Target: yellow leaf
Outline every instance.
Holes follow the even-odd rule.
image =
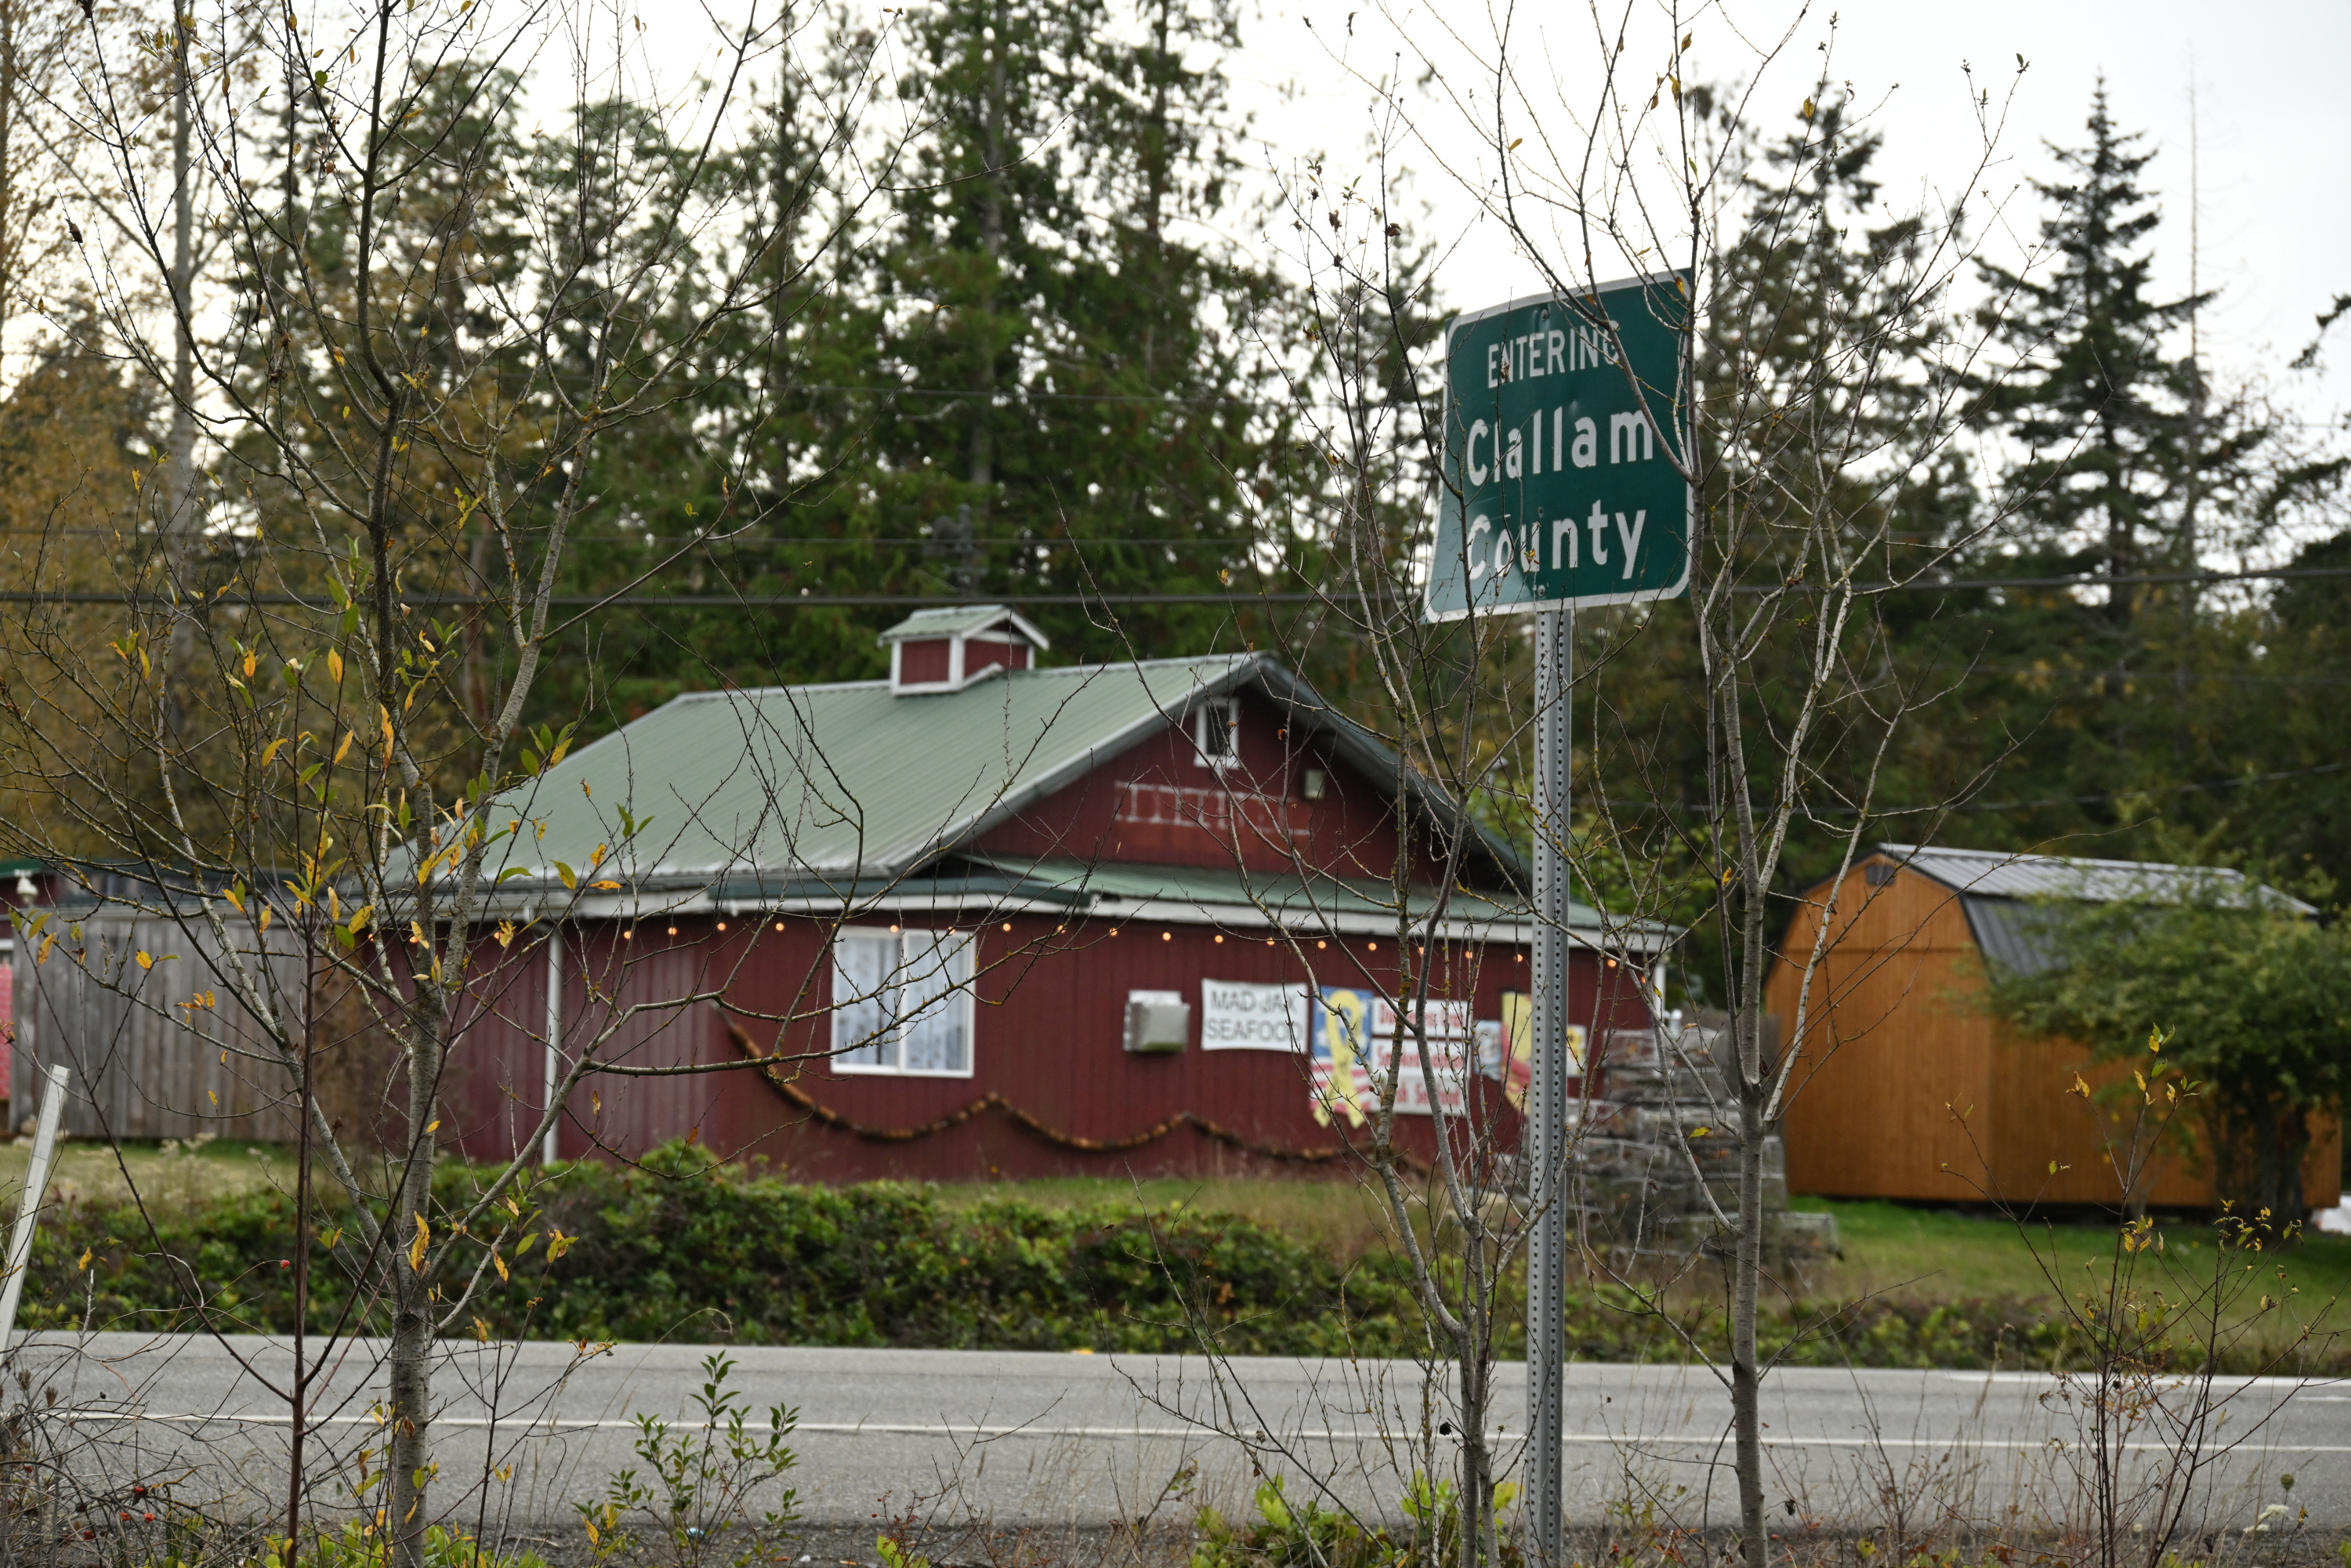
[[[219,1103],[219,1098],[216,1091],[208,1091],[208,1097],[214,1108],[217,1109]]]
[[[1813,99],[1807,97],[1803,101],[1801,111],[1802,117],[1809,120],[1815,114],[1815,105]]]
[[[243,675],[249,680],[255,676],[257,669],[257,650],[246,652],[242,664]]]
[[[327,656],[328,670],[331,680],[339,685],[342,681],[344,671],[343,660],[338,651],[329,648]]]
[[[560,861],[557,861],[552,863],[562,883],[567,890],[576,889],[578,883],[577,874],[569,865]]]
[[[510,1277],[508,1266],[493,1247],[490,1260],[502,1282],[508,1281]]]
[[[142,950],[136,953],[136,960],[140,967],[143,970],[152,970],[154,960],[149,953]]]
[[[607,891],[619,889],[622,885],[619,882],[609,879],[602,879],[590,884],[591,890]]]
[[[356,737],[355,731],[347,731],[345,736],[338,747],[333,758],[335,764],[340,765],[350,750]]]
[[[420,1272],[429,1243],[430,1236],[429,1228],[422,1216],[414,1216],[416,1234],[408,1249],[408,1256],[412,1270]]]
[[[260,931],[266,934],[273,916],[271,907],[265,903],[260,909],[257,925]]]
[[[577,1239],[562,1232],[559,1228],[551,1231],[548,1244],[548,1256],[550,1261],[559,1259],[572,1247]]]
[[[37,963],[46,963],[50,954],[56,937],[51,934],[44,936],[37,956]]]
[[[289,737],[279,737],[269,743],[265,748],[259,759],[259,767],[266,768],[270,764],[277,751],[287,744]]]
[[[428,1135],[437,1131],[438,1126],[442,1124],[436,1119],[428,1124],[424,1131]]]
[[[93,1255],[93,1249],[86,1248],[78,1261],[78,1269],[87,1272],[90,1268]]]
[[[490,1339],[490,1332],[487,1323],[478,1316],[474,1316],[473,1321],[476,1338],[479,1342],[486,1343]]]

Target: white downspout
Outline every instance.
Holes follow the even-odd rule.
[[[547,962],[544,1029],[545,1038],[543,1105],[552,1109],[562,1074],[559,1044],[562,1034],[563,940],[561,924],[553,922],[546,946]],[[542,1163],[550,1166],[557,1161],[559,1119],[549,1123],[543,1140]]]

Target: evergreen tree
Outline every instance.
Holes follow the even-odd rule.
[[[912,20],[911,47],[935,126],[899,191],[893,241],[881,260],[888,378],[900,388],[879,411],[873,435],[876,506],[927,542],[917,577],[931,591],[958,594],[1216,592],[1252,567],[1260,508],[1286,485],[1279,385],[1253,335],[1281,299],[1280,284],[1207,234],[1229,201],[1228,111],[1217,57],[1238,41],[1231,12],[1221,1],[1147,0],[1132,15],[1093,0],[944,0]],[[1231,620],[1223,606],[1119,609],[1116,633],[1078,607],[1038,612],[1062,653],[1098,657],[1204,651]]]
[[[2015,363],[1985,392],[1981,416],[2017,445],[2022,457],[2006,478],[2025,524],[2002,564],[2056,574],[2096,572],[2112,580],[2101,617],[2115,635],[2111,653],[2128,657],[2127,635],[2147,591],[2127,580],[2156,569],[2188,566],[2179,488],[2191,468],[2199,385],[2196,366],[2168,352],[2166,338],[2211,297],[2208,294],[2159,302],[2152,296],[2153,237],[2162,215],[2138,181],[2156,154],[2114,125],[2103,80],[2093,96],[2086,147],[2053,147],[2061,177],[2033,186],[2053,209],[2041,225],[2047,269],[2020,273],[1987,264],[1981,271],[1995,298],[1986,307]]]
[[[2274,460],[2272,427],[2252,399],[2215,389],[2191,330],[2210,291],[2162,301],[2151,284],[2161,215],[2141,182],[2154,153],[2116,128],[2103,84],[2093,97],[2085,146],[2053,149],[2060,174],[2034,185],[2050,206],[2041,228],[2046,267],[2020,273],[1985,266],[1986,317],[2011,363],[1982,388],[1976,416],[2012,455],[1998,497],[2007,519],[1970,553],[1962,576],[2105,579],[2102,602],[2064,584],[1919,597],[1931,612],[1904,642],[1913,667],[1970,672],[1953,725],[1936,737],[1949,763],[1939,795],[1973,780],[1975,802],[1999,810],[1961,811],[1938,829],[1947,841],[2020,848],[2067,840],[2082,852],[2133,855],[2135,825],[2159,816],[2216,829],[2231,802],[2184,786],[2247,770],[2242,696],[2260,629],[2232,607],[2210,602],[2191,582],[2142,580],[2194,572],[2215,544],[2245,542],[2260,526],[2263,468]]]

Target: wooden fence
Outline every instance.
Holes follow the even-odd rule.
[[[198,922],[106,911],[74,921],[54,914],[41,935],[16,942],[13,994],[15,1043],[10,1075],[11,1114],[21,1124],[34,1113],[37,1076],[50,1062],[64,1061],[74,1076],[63,1128],[77,1137],[138,1139],[188,1138],[207,1133],[231,1139],[280,1140],[291,1134],[292,1084],[267,1031],[240,1002],[245,988],[235,981],[236,958],[256,974],[266,965],[268,988],[281,1016],[298,1024],[304,1009],[304,959],[280,932],[262,936],[243,921],[229,925],[230,957]]]

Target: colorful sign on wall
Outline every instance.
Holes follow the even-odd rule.
[[[1395,1075],[1395,1111],[1400,1114],[1428,1115],[1440,1107],[1447,1116],[1465,1113],[1468,1081],[1475,1070],[1476,1042],[1469,1001],[1430,1000],[1423,1015],[1429,1058],[1425,1073],[1410,1019],[1399,1019],[1395,1004],[1374,991],[1347,988],[1323,988],[1317,1001],[1311,1032],[1313,1110],[1318,1122],[1329,1125],[1336,1114],[1359,1126],[1376,1110],[1392,1070]]]

